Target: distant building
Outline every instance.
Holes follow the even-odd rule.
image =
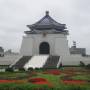
[[[0,57],[3,57],[4,55],[4,50],[1,46],[0,48]]]
[[[11,49],[8,50],[3,53],[6,55],[18,55],[19,53],[14,52],[13,53]]]
[[[70,54],[79,54],[83,56],[86,56],[86,48],[77,48],[76,46],[76,42],[73,42],[73,45],[70,49]]]

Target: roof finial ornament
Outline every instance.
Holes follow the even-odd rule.
[[[49,11],[46,11],[46,15],[48,16],[49,15]]]

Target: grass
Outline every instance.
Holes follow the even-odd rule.
[[[61,85],[61,84],[57,87],[50,88],[45,85],[35,85],[30,83],[22,84],[18,84],[10,83],[8,84],[0,84],[0,90],[90,90],[90,86],[89,85],[83,86],[67,85]]]
[[[57,76],[48,74],[44,74],[38,73],[39,74],[35,77],[41,77],[46,79],[50,82],[55,86],[56,86],[56,87],[60,85],[60,77],[63,75],[59,76],[61,75]]]
[[[87,75],[83,74],[85,75],[82,74],[81,75],[77,75],[72,77],[72,79],[79,80],[90,80],[90,75],[89,74]]]
[[[12,79],[17,78],[26,78],[28,76],[26,72],[1,72],[0,75],[0,79],[4,78],[8,78]]]
[[[6,84],[8,83],[4,84],[0,84],[0,90],[41,90],[38,88],[43,88],[44,90],[48,90],[50,89],[46,89],[44,88],[49,88],[45,85],[41,86],[42,85],[35,85],[30,83],[20,84],[10,83]]]

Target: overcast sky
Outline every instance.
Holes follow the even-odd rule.
[[[29,30],[26,26],[26,25],[35,23],[35,22],[39,20],[45,15],[45,11],[48,10],[50,12],[50,16],[54,18],[57,21],[63,24],[66,24],[67,26],[67,30],[69,30],[69,34],[70,34],[68,37],[69,42],[69,46],[71,46],[73,40],[77,42],[77,47],[85,47],[87,49],[87,53],[89,53],[90,55],[90,0],[0,0],[0,46],[4,46],[2,47],[6,50],[11,49],[14,51],[19,52],[22,40],[22,36],[24,35],[24,31]]]

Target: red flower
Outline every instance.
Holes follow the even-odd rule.
[[[33,78],[29,79],[29,83],[30,82],[34,84],[38,84],[43,85],[44,84],[50,86],[48,87],[52,87],[52,84],[45,79],[43,78]]]
[[[45,81],[43,82],[48,81],[46,79],[42,78],[32,78],[28,80],[30,81],[28,82],[36,82]]]

